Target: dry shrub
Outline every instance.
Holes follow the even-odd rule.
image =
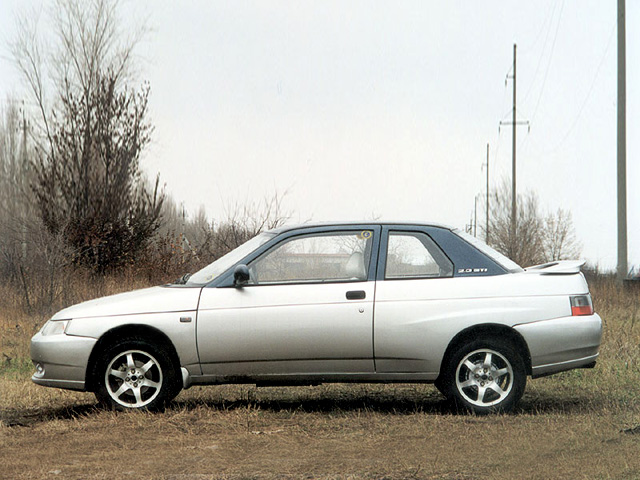
[[[590,283],[595,310],[600,314],[603,320],[603,342],[599,364],[602,373],[611,375],[605,381],[616,383],[625,382],[635,382],[635,386],[640,383],[640,284],[628,284],[622,287],[613,276],[601,276]]]
[[[128,269],[117,274],[101,277],[95,276],[90,270],[67,267],[55,274],[64,280],[57,289],[54,296],[50,297],[47,286],[42,284],[48,282],[48,278],[42,278],[40,284],[35,277],[28,283],[32,289],[30,299],[31,303],[27,303],[24,290],[20,284],[0,284],[0,371],[7,368],[22,366],[29,357],[29,340],[51,315],[65,307],[91,299],[150,286],[149,282],[139,276],[134,269]]]

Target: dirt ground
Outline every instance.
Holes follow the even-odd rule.
[[[169,480],[246,479],[493,479],[640,479],[640,296],[637,291],[622,290],[611,282],[596,284],[592,291],[596,308],[604,320],[604,336],[598,364],[594,370],[576,370],[528,382],[525,395],[513,414],[478,417],[453,413],[432,385],[331,385],[291,388],[257,388],[250,386],[195,387],[181,393],[164,413],[115,412],[96,409],[93,395],[40,387],[29,380],[33,368],[28,358],[29,338],[44,320],[32,317],[18,321],[11,311],[0,311],[0,479],[165,479]]]
[[[526,395],[514,414],[482,417],[454,414],[433,386],[338,385],[300,388],[198,387],[182,393],[164,413],[116,412],[95,409],[93,396],[36,387],[18,379],[4,380],[2,386],[9,391],[21,390],[25,405],[2,409],[0,416],[0,479],[109,479],[113,478],[152,479],[278,479],[301,478],[338,479],[382,478],[391,479],[551,479],[627,479],[640,478],[640,417],[637,406],[628,409],[608,403],[602,391],[576,394],[563,390],[563,380],[542,379],[529,382]]]

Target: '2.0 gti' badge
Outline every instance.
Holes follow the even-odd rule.
[[[458,274],[467,273],[485,273],[489,270],[486,268],[462,268],[458,269]]]

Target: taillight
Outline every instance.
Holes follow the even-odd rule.
[[[592,301],[590,294],[585,295],[573,296],[570,297],[572,316],[591,315],[595,312],[594,311]]]

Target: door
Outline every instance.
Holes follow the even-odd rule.
[[[379,227],[354,230],[316,229],[311,233],[290,233],[263,254],[249,262],[250,280],[248,286],[204,288],[201,297],[197,321],[198,347],[203,374],[229,376],[369,373],[373,372],[373,303],[375,288],[375,274],[372,270],[377,255],[371,255],[379,240]]]
[[[448,324],[451,313],[450,302],[440,301],[453,286],[453,263],[427,233],[417,228],[392,230],[386,227],[384,231],[376,292],[375,325],[374,335],[376,372],[381,373],[425,373],[437,375],[440,359],[446,344],[442,342],[439,333],[440,326]]]

